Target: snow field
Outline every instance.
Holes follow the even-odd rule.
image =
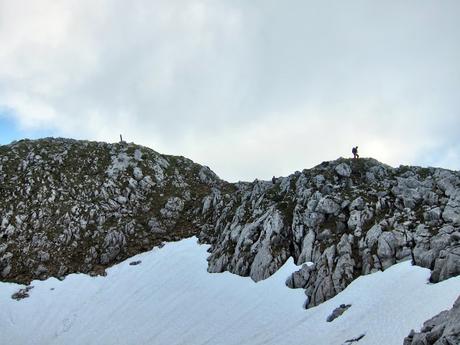
[[[45,281],[34,281],[29,298],[18,301],[11,299],[11,295],[23,286],[9,283],[0,283],[0,344],[22,345],[75,344],[113,345],[168,344],[208,344],[212,345],[269,344],[338,345],[365,332],[365,336],[358,345],[373,344],[400,344],[412,328],[419,329],[423,322],[442,310],[450,308],[460,292],[460,276],[437,284],[428,284],[429,270],[404,262],[393,266],[385,271],[358,278],[344,291],[329,301],[308,310],[302,308],[306,298],[302,289],[294,290],[285,287],[285,280],[296,268],[291,259],[269,279],[256,283],[250,279],[227,273],[207,274],[207,245],[197,245],[195,237],[175,243],[168,243],[162,248],[138,255],[110,268],[106,277],[92,277],[81,274],[71,274],[62,281],[52,278]],[[330,323],[326,322],[327,316],[341,303],[353,305],[342,316]],[[136,260],[142,260],[141,264],[132,267],[129,263]]]

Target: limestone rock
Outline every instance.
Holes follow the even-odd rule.
[[[460,274],[460,246],[456,245],[457,246],[449,247],[440,251],[438,257],[435,261],[435,265],[429,281],[438,282]]]
[[[328,316],[326,320],[327,322],[331,322],[342,315],[347,309],[351,307],[351,304],[344,305],[346,304],[341,304],[340,306],[334,309],[332,313]]]
[[[412,330],[408,336],[404,340],[404,345],[432,345],[455,344],[460,344],[460,296],[456,301],[451,309],[447,311],[443,311],[424,323],[420,333],[416,333]]]
[[[345,163],[339,163],[335,168],[336,173],[340,176],[345,177],[350,177],[352,171],[349,165]]]
[[[380,236],[378,240],[377,254],[382,265],[382,269],[386,269],[395,263],[396,258],[396,239],[393,232],[383,232]]]
[[[446,222],[451,223],[456,226],[460,226],[460,191],[456,190],[455,192],[451,191],[451,196],[447,204],[444,209],[443,214],[442,212],[442,217]]]
[[[339,204],[332,199],[328,197],[325,197],[320,200],[319,201],[316,207],[316,212],[318,212],[326,214],[335,214],[337,215],[341,209],[340,204]]]

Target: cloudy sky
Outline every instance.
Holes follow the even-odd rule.
[[[148,146],[162,153],[182,155],[209,166],[222,178],[233,181],[284,175],[342,156],[351,156],[351,146],[359,145],[361,156],[369,156],[394,166],[402,164],[431,165],[460,170],[460,0],[357,1],[189,0],[138,0],[134,2],[121,0],[26,1],[22,0],[0,0],[0,145],[25,137],[59,136],[115,142],[121,132],[126,140]]]

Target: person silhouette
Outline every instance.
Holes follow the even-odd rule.
[[[352,152],[354,157],[352,158],[356,159],[359,158],[358,150],[358,146],[352,148]]]

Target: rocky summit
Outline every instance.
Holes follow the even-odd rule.
[[[229,183],[220,179],[208,168],[183,157],[163,155],[145,147],[123,142],[112,144],[64,139],[48,138],[34,141],[24,140],[0,147],[0,280],[24,283],[53,276],[62,279],[73,271],[102,275],[108,266],[167,241],[174,241],[195,235],[204,243],[209,243],[208,272],[227,271],[259,281],[271,276],[291,257],[302,267],[287,280],[288,287],[305,289],[307,307],[314,306],[335,296],[357,277],[387,268],[400,261],[409,260],[432,271],[430,281],[435,283],[460,274],[460,172],[443,169],[402,166],[394,168],[369,158],[351,159],[342,158],[271,181]]]
[[[94,274],[103,273],[106,267],[166,241],[173,241],[192,236],[200,231],[201,207],[202,200],[214,187],[224,191],[228,185],[207,168],[194,163],[186,158],[162,155],[148,148],[126,143],[111,144],[60,139],[44,139],[35,141],[23,140],[0,148],[0,242],[0,276],[3,281],[27,283],[34,279],[43,279],[50,276],[61,278],[70,273],[79,272]]]

